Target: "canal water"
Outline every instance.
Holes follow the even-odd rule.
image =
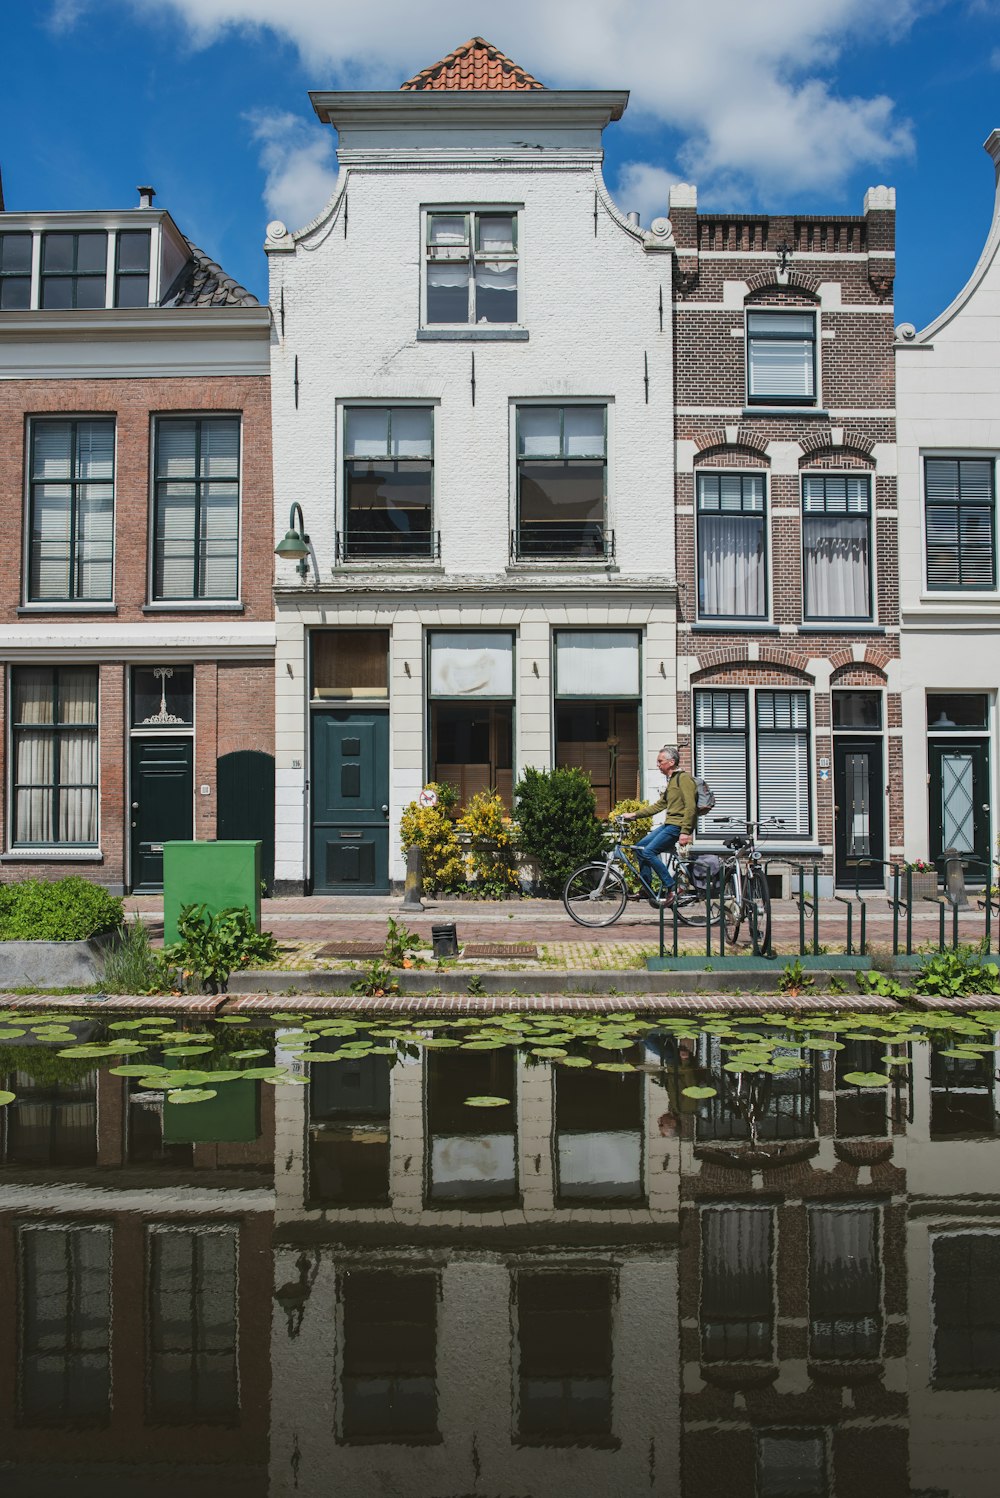
[[[674,1018],[609,1015],[309,1017],[291,1012],[207,1022],[170,1016],[32,1015],[0,1013],[0,1494],[36,1498],[202,1498],[607,1498],[994,1498],[1000,1488],[1000,1151],[996,1013]]]

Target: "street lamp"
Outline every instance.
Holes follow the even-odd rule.
[[[292,502],[289,514],[289,527],[283,539],[275,549],[275,555],[283,559],[297,562],[296,570],[304,581],[309,570],[307,559],[310,555],[310,537],[305,530],[303,513],[299,502]]]

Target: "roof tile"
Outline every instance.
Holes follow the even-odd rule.
[[[543,89],[543,85],[490,43],[477,35],[436,63],[422,70],[401,85],[402,90],[429,90],[436,91],[467,90],[521,91]]]

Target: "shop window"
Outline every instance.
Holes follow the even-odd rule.
[[[989,724],[989,699],[985,694],[969,693],[929,693],[927,699],[927,716],[928,730],[935,734],[956,731],[987,731]]]
[[[839,620],[872,618],[871,557],[871,512],[870,481],[868,476],[823,475],[806,475],[802,482],[802,534],[804,589],[803,617],[808,620],[822,619]]]
[[[555,1068],[555,1108],[558,1202],[563,1205],[579,1202],[612,1205],[642,1200],[643,1078],[640,1072],[622,1076]]]
[[[701,1352],[704,1360],[757,1361],[771,1359],[773,1339],[774,1297],[772,1282],[773,1246],[773,1221],[771,1208],[741,1205],[706,1208],[701,1211],[701,1301],[700,1306]]]
[[[728,618],[755,620],[767,618],[767,543],[765,505],[765,477],[761,474],[699,473],[697,479],[698,609],[702,619]]]
[[[821,1433],[795,1432],[759,1433],[756,1438],[757,1472],[757,1498],[827,1498],[828,1492],[824,1438]]]
[[[384,699],[388,697],[388,658],[389,636],[385,630],[348,630],[334,631],[319,630],[311,632],[312,667],[312,695],[314,700],[365,699]]]
[[[612,1382],[613,1360],[612,1320],[614,1281],[610,1271],[523,1271],[516,1275],[518,1363],[517,1435],[523,1443],[554,1444],[562,1441],[584,1443],[605,1440],[612,1435]]]
[[[640,796],[640,636],[633,631],[558,631],[554,640],[555,686],[556,766],[580,768],[591,779],[599,816],[606,816],[619,800]]]
[[[112,567],[114,532],[115,421],[34,420],[31,425],[29,503],[28,600],[32,602],[107,601],[112,598]]]
[[[509,807],[513,799],[513,635],[506,633],[433,631],[428,640],[429,733],[429,780],[450,785],[457,791],[459,807],[464,807],[475,794],[495,789]]]
[[[13,842],[15,846],[96,845],[98,832],[98,749],[97,726],[98,675],[96,667],[15,667],[12,673],[13,800]]]
[[[426,1084],[428,1146],[428,1200],[437,1204],[484,1204],[509,1203],[517,1200],[516,1147],[516,1082],[513,1052],[505,1051],[472,1056],[468,1053],[432,1053],[427,1059]],[[510,1099],[504,1106],[480,1110],[467,1107],[467,1097],[488,1096]]]
[[[406,1444],[439,1440],[436,1375],[438,1280],[434,1273],[349,1269],[342,1277],[343,1320],[342,1435],[347,1442],[401,1442]]]
[[[312,1068],[309,1089],[309,1206],[385,1204],[389,1199],[390,1129],[390,1080],[388,1059],[382,1056],[367,1056]],[[318,1047],[334,1054],[341,1042],[332,1038],[317,1041]]]

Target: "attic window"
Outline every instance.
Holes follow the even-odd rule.
[[[427,217],[425,322],[430,325],[451,324],[512,324],[517,322],[517,214],[495,210],[430,212]]]

